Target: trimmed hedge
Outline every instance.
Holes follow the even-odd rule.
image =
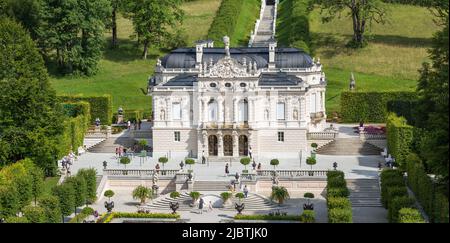
[[[327,196],[330,197],[348,197],[350,193],[349,192],[348,188],[344,187],[346,188],[329,188],[327,191]]]
[[[391,207],[391,205],[394,200],[399,197],[406,197],[408,196],[408,192],[407,191],[406,186],[402,185],[404,186],[392,186],[387,188],[387,197],[385,203],[385,204],[389,210]]]
[[[407,157],[407,161],[406,165],[407,173],[408,177],[407,178],[408,184],[412,191],[414,192],[415,196],[429,217],[431,222],[442,223],[449,223],[449,205],[448,198],[440,191],[438,189],[431,178],[427,174],[423,166],[420,158],[414,153],[410,153]]]
[[[279,22],[280,20],[277,36],[281,44],[287,46],[293,47],[301,49],[307,53],[311,53],[311,38],[309,22],[309,15],[312,9],[311,7],[314,2],[311,0],[284,0],[279,4],[280,11]]]
[[[388,211],[388,218],[389,222],[394,223],[399,221],[398,218],[399,211],[403,208],[410,208],[414,206],[415,201],[414,199],[407,196],[400,196],[392,199],[389,206]]]
[[[417,99],[417,93],[413,92],[352,92],[349,91],[341,93],[341,114],[343,122],[376,122],[383,123],[385,122],[389,112],[388,105],[395,112],[401,109],[396,107],[401,106],[396,104],[396,100],[398,102],[413,101]]]
[[[352,223],[352,212],[351,208],[336,208],[328,210],[328,215],[329,223]]]
[[[224,36],[232,36],[236,27],[239,15],[241,11],[243,4],[243,0],[222,0],[221,4],[212,23],[208,32],[208,38],[221,43]]]
[[[344,209],[347,208],[351,208],[351,204],[348,198],[344,197],[328,197],[327,200],[327,205],[328,209],[340,208]]]
[[[143,118],[143,111],[141,110],[125,110],[123,114],[124,118],[124,121],[126,121],[130,120],[131,122],[136,121],[140,119],[142,120]]]
[[[241,215],[238,214],[234,216],[234,219],[239,220],[278,220],[297,221],[301,221],[301,216],[297,215]]]
[[[417,209],[413,208],[403,208],[398,211],[398,222],[401,223],[425,223],[425,221],[420,213]]]
[[[75,102],[84,101],[90,103],[90,123],[93,124],[96,118],[99,118],[102,124],[111,125],[112,117],[112,99],[111,95],[93,96],[73,95],[75,96],[65,95],[61,95],[63,96],[58,96],[61,102]]]
[[[408,125],[405,118],[399,117],[393,113],[390,113],[387,120],[387,144],[389,153],[396,159],[396,163],[402,168],[406,168],[406,158],[410,152],[413,144],[414,136],[414,127]]]
[[[58,157],[61,158],[66,155],[72,150],[74,153],[78,153],[78,147],[82,146],[85,134],[88,129],[90,120],[90,107],[89,103],[81,101],[81,102],[62,103],[64,113],[69,117],[65,120],[63,126],[63,131],[60,137],[58,146],[60,147]]]
[[[101,216],[97,221],[97,223],[107,223],[111,222],[114,218],[151,218],[172,219],[179,219],[181,215],[177,214],[159,213],[133,213],[117,212],[113,212],[111,213],[107,213]]]
[[[404,182],[402,173],[399,170],[385,169],[381,172],[380,178],[381,182],[381,199],[382,203],[385,208],[388,208],[389,200],[390,200],[389,193],[389,188],[396,188],[403,187],[405,191],[406,189],[405,182]],[[393,192],[391,193],[397,193],[397,191]]]
[[[315,212],[312,210],[304,210],[300,217],[301,222],[306,223],[314,223],[315,221]]]

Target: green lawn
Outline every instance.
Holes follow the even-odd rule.
[[[426,8],[406,5],[388,4],[388,21],[385,25],[375,24],[371,27],[369,47],[359,50],[346,48],[345,44],[350,40],[352,33],[351,19],[343,14],[341,19],[336,19],[329,23],[321,23],[320,10],[316,9],[310,14],[310,30],[313,41],[312,46],[315,58],[319,56],[328,80],[327,95],[327,109],[329,114],[334,111],[339,111],[340,91],[348,89],[349,80],[351,71],[355,73],[356,83],[358,90],[373,91],[385,91],[414,90],[419,76],[418,70],[423,62],[428,60],[426,49],[430,47],[431,37],[440,28],[434,24],[431,13]]]
[[[121,106],[125,109],[137,109],[150,111],[151,105],[151,98],[145,95],[147,88],[147,79],[153,73],[153,69],[156,63],[156,58],[164,55],[168,50],[160,50],[154,47],[151,48],[148,60],[141,60],[141,55],[142,49],[136,46],[135,41],[129,39],[133,31],[132,23],[127,19],[119,18],[118,23],[119,48],[115,50],[105,49],[103,58],[99,64],[99,73],[92,77],[62,77],[51,75],[51,81],[58,94],[81,94],[92,95],[111,94],[113,98],[113,107],[114,111]],[[196,1],[183,3],[183,8],[186,12],[186,17],[182,27],[187,33],[189,43],[205,38],[210,25],[220,4],[221,0],[200,0]],[[105,43],[110,39],[110,33],[105,33]]]
[[[250,33],[254,28],[256,20],[259,18],[260,6],[260,0],[244,0],[242,7],[237,23],[236,27],[232,36],[230,36],[232,46],[248,46],[248,42],[250,38]]]

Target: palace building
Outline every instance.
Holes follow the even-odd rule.
[[[200,158],[204,156],[210,160],[232,158],[251,155],[255,158],[272,158],[299,157],[300,152],[308,149],[307,133],[324,131],[326,121],[325,104],[326,79],[319,60],[315,60],[301,50],[294,48],[278,48],[275,40],[271,39],[267,47],[229,48],[229,37],[224,37],[224,48],[215,48],[213,41],[198,41],[195,48],[182,48],[174,50],[157,62],[154,75],[149,78],[149,93],[152,97],[153,119],[152,131],[154,156],[187,157]]]

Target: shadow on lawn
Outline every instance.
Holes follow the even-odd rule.
[[[135,41],[128,39],[118,39],[118,47],[113,49],[110,46],[111,38],[107,38],[105,45],[103,56],[104,59],[115,62],[120,62],[124,63],[142,59],[143,48]],[[154,59],[158,57],[154,50],[155,48],[150,47],[149,54],[147,57],[148,61]]]

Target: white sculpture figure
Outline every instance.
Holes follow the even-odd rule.
[[[223,40],[225,47],[225,52],[227,57],[230,57],[230,52],[229,48],[230,46],[230,38],[227,36],[225,36],[224,35]]]
[[[157,66],[161,66],[162,64],[160,59],[158,57],[157,62]]]
[[[165,111],[163,108],[160,112],[160,120],[165,120]]]
[[[296,109],[294,109],[293,116],[294,120],[298,120],[298,110]]]
[[[350,90],[354,90],[356,85],[356,84],[353,72],[351,72],[350,85]]]

